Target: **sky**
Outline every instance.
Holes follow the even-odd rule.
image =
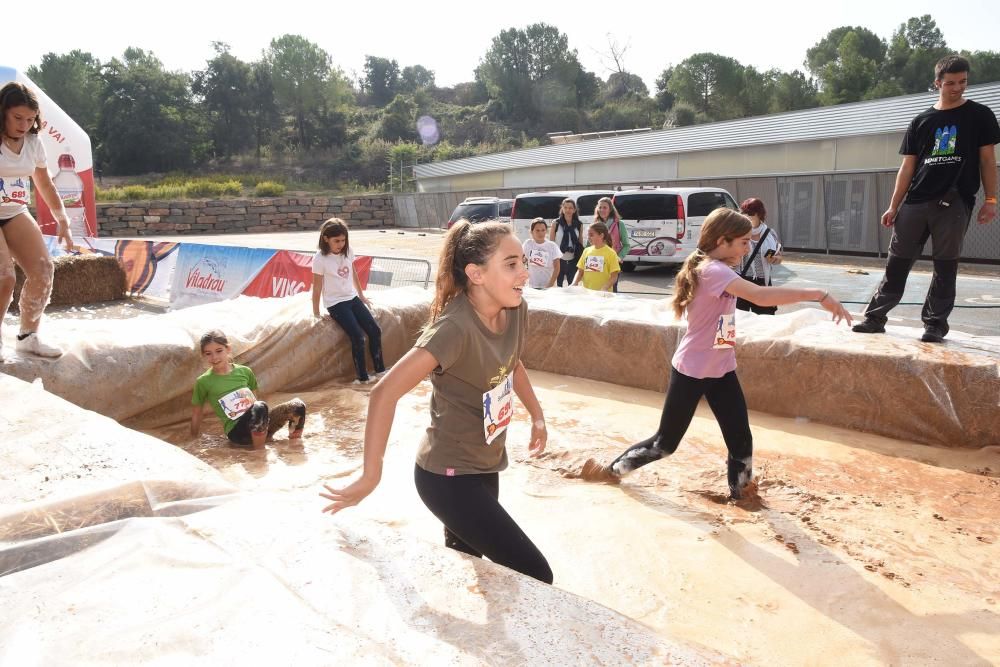
[[[605,79],[611,71],[608,37],[627,49],[623,57],[626,69],[642,77],[652,93],[662,69],[700,51],[716,52],[761,69],[804,70],[805,52],[833,28],[846,25],[863,25],[888,41],[895,29],[909,17],[931,14],[951,48],[971,50],[1000,50],[1000,13],[994,1],[970,0],[948,3],[920,0],[848,0],[819,3],[802,1],[751,2],[717,1],[597,3],[511,0],[495,3],[413,1],[335,2],[179,0],[154,4],[142,1],[104,0],[92,2],[43,1],[21,5],[23,29],[15,29],[8,11],[0,44],[0,64],[22,70],[39,63],[43,54],[83,50],[106,62],[133,45],[152,51],[170,70],[198,71],[213,54],[212,41],[228,42],[234,55],[246,61],[258,59],[274,37],[296,33],[316,43],[330,54],[335,64],[353,79],[362,74],[366,54],[396,59],[401,67],[419,64],[435,72],[439,87],[473,80],[475,67],[499,31],[545,21],[565,32],[585,68]],[[595,9],[602,6],[609,8],[603,15]]]

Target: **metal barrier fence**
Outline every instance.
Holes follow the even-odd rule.
[[[407,286],[419,286],[425,289],[429,287],[431,272],[431,265],[429,261],[420,259],[380,256],[369,256],[373,258],[368,283],[368,289],[384,289]]]

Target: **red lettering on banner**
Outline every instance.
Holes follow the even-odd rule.
[[[224,289],[226,281],[211,274],[202,276],[197,267],[190,271],[185,282],[185,287],[213,291],[221,293]]]

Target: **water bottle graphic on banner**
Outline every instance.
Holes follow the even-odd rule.
[[[52,180],[67,213],[71,232],[74,238],[82,238],[89,235],[86,219],[86,209],[84,199],[84,185],[82,180],[76,172],[76,162],[72,154],[64,153],[58,157],[59,171]]]

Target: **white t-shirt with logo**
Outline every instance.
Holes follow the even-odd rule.
[[[320,251],[313,256],[313,274],[323,276],[323,287],[322,292],[323,306],[327,309],[339,303],[350,300],[358,296],[353,279],[353,268],[354,254],[350,251],[346,254],[331,254],[323,255]]]
[[[528,263],[529,279],[529,287],[543,289],[548,287],[553,273],[553,264],[562,257],[562,252],[552,240],[546,240],[541,244],[536,243],[533,239],[528,239],[523,242],[523,251]]]
[[[37,134],[26,134],[19,155],[0,141],[0,219],[8,219],[26,211],[31,201],[31,192],[32,184],[29,178],[37,167],[46,167],[47,161],[43,144]]]

